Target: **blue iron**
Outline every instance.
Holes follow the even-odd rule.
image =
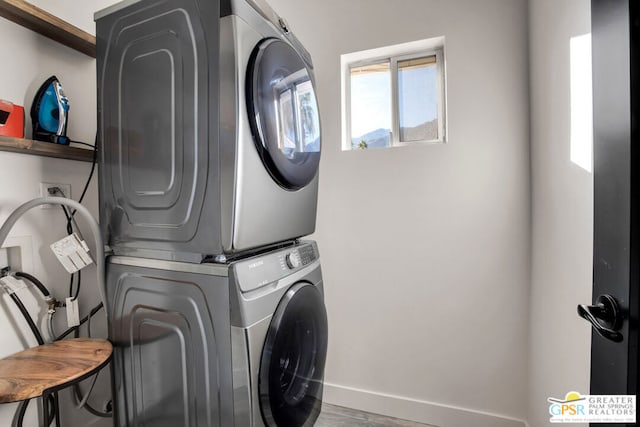
[[[68,98],[65,95],[61,84],[56,76],[50,76],[41,86],[38,90],[34,99],[30,112],[33,128],[33,139],[43,141],[66,145],[71,141],[66,135],[69,106]]]

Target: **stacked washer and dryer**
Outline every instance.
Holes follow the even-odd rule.
[[[97,13],[100,224],[112,252],[107,261],[109,335],[115,349],[112,369],[116,424],[122,426],[312,426],[320,412],[328,330],[318,249],[315,242],[298,240],[314,231],[315,226],[320,150],[320,125],[311,57],[282,20],[263,0],[127,0]]]

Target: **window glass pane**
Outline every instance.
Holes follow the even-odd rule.
[[[431,56],[401,61],[398,61],[398,82],[400,141],[405,142],[431,140],[439,139],[438,130],[438,100],[436,56]]]
[[[350,96],[351,104],[351,141],[353,149],[390,147],[391,143],[391,129],[392,125],[391,110],[391,93],[390,64],[388,60],[387,62],[350,68],[351,84],[351,92]]]

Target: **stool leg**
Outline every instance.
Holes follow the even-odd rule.
[[[31,400],[32,399],[28,399],[21,402],[20,403],[12,424],[12,427],[19,427],[23,425],[24,417],[28,406]]]
[[[40,398],[41,402],[41,406],[42,412],[41,421],[42,419],[41,426],[44,427],[48,427],[48,413],[49,415],[48,406],[48,393],[44,392]]]
[[[44,427],[49,427],[49,397],[53,396],[53,410],[55,415],[55,419],[56,427],[61,427],[60,415],[59,406],[59,399],[58,394],[59,393],[55,392],[51,394],[47,393],[43,393],[41,407],[43,412],[42,417],[43,420],[42,425]]]
[[[55,392],[54,395],[55,409],[54,407],[55,413],[55,415],[56,427],[62,427],[61,425],[60,418],[59,401],[59,397],[58,392]]]

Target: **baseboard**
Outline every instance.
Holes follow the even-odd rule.
[[[331,404],[379,414],[426,424],[435,427],[529,427],[525,421],[505,416],[430,402],[364,390],[333,384],[325,383],[323,397],[323,401]]]

